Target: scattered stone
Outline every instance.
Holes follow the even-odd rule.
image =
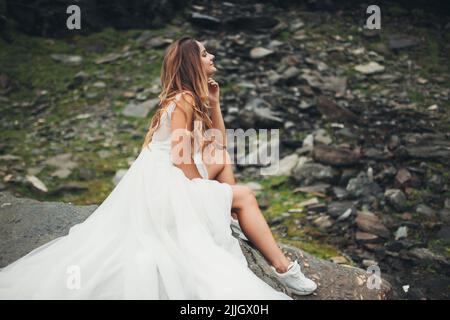
[[[193,12],[191,18],[192,23],[200,27],[207,28],[217,29],[221,24],[221,20],[212,16],[203,14],[197,12]]]
[[[314,184],[316,182],[330,182],[334,180],[338,174],[336,170],[329,166],[325,166],[317,163],[306,163],[302,165],[297,165],[294,169],[293,174],[294,178],[305,186]]]
[[[408,234],[408,230],[407,226],[402,226],[398,228],[395,234],[395,240],[400,240],[398,239],[406,238]]]
[[[355,237],[356,241],[364,243],[372,243],[377,242],[379,241],[379,237],[377,235],[365,232],[357,231]]]
[[[144,42],[144,47],[147,49],[159,49],[164,48],[171,44],[174,41],[171,39],[160,37],[154,37]]]
[[[308,213],[308,214],[315,213],[326,213],[326,208],[327,208],[326,204],[320,203],[316,203],[318,204],[312,204],[307,207]]]
[[[343,221],[347,219],[351,216],[354,211],[350,208],[348,209],[343,213],[339,216],[337,220],[338,222]]]
[[[397,189],[387,189],[384,194],[385,197],[388,203],[392,206],[397,210],[401,211],[406,209],[407,205],[407,201],[405,195],[401,190]]]
[[[258,98],[253,98],[255,99],[251,99],[239,113],[240,117],[239,120],[242,125],[247,128],[253,128],[256,126],[260,126],[264,127],[266,126],[271,128],[276,127],[283,127],[284,121],[273,109],[269,103],[262,99]]]
[[[342,256],[334,256],[336,257],[331,257],[330,259],[333,263],[340,264],[347,264],[348,262],[346,258]]]
[[[380,222],[378,217],[373,213],[366,211],[361,211],[357,213],[356,223],[358,228],[365,232],[374,234],[384,238],[389,238],[390,233],[388,229]]]
[[[314,138],[313,134],[308,134],[303,141],[302,145],[303,149],[304,150],[313,151],[314,145]]]
[[[350,209],[350,213],[347,217],[352,213],[356,213],[356,203],[351,201],[335,201],[330,203],[329,203],[327,207],[327,212],[330,216],[334,218],[338,218],[340,217]]]
[[[334,102],[322,96],[317,99],[317,108],[321,114],[331,121],[335,121],[350,122],[359,123],[359,118],[352,112],[346,108],[340,106]]]
[[[328,184],[318,184],[309,186],[302,187],[298,187],[293,190],[294,193],[298,192],[309,193],[313,194],[317,196],[325,197],[325,195],[331,186]]]
[[[300,73],[300,69],[294,66],[291,66],[285,70],[281,76],[282,79],[288,81],[288,80],[296,78]]]
[[[134,102],[128,104],[124,109],[122,113],[123,115],[131,117],[143,118],[147,117],[148,114],[159,105],[159,100],[160,99],[156,98],[154,99],[150,99],[144,102],[139,104],[135,104]]]
[[[419,44],[419,40],[415,37],[409,35],[405,35],[397,34],[395,35],[391,35],[388,37],[389,47],[390,49],[395,50],[404,49],[416,46]]]
[[[18,156],[13,155],[9,154],[4,155],[0,156],[0,160],[3,161],[18,161],[22,159]]]
[[[364,259],[362,262],[363,266],[367,268],[368,268],[372,266],[377,266],[378,264],[378,262],[374,260],[368,259]]]
[[[49,192],[45,184],[38,178],[36,176],[26,175],[26,180],[35,190],[45,193]]]
[[[338,166],[345,166],[354,164],[358,163],[359,159],[359,155],[351,150],[333,147],[334,146],[318,145],[314,147],[313,154],[314,160],[321,163],[329,165]]]
[[[48,165],[57,168],[57,170],[51,174],[52,176],[57,177],[61,179],[64,179],[70,176],[74,168],[75,168],[79,165],[76,162],[72,161],[72,154],[68,153],[64,153],[66,154],[60,154],[50,158],[43,162],[44,165]]]
[[[279,165],[278,175],[283,175],[290,176],[293,170],[297,164],[299,159],[298,155],[294,153],[285,157],[280,160]]]
[[[332,139],[327,133],[324,129],[320,129],[315,132],[314,133],[314,143],[317,144],[330,145],[333,141]]]
[[[355,66],[355,70],[363,74],[368,75],[369,75],[382,72],[385,70],[385,67],[381,65],[376,62],[373,61],[366,64],[360,65]]]
[[[427,108],[427,110],[432,111],[437,111],[438,109],[438,105],[434,104],[430,106]]]
[[[54,60],[62,63],[68,65],[76,66],[81,64],[83,59],[82,58],[81,56],[64,54],[51,54],[51,58]]]
[[[89,189],[85,186],[77,183],[67,183],[69,184],[64,184],[58,187],[54,190],[49,193],[53,196],[60,196],[65,193],[72,194],[80,193],[84,192]]]
[[[102,159],[105,159],[111,157],[112,154],[111,151],[107,150],[100,150],[97,152],[98,156]]]
[[[424,216],[430,218],[434,218],[436,215],[436,211],[424,204],[418,204],[416,208],[416,213],[417,213]]]
[[[115,61],[122,57],[122,54],[118,53],[111,53],[99,58],[95,60],[96,65],[97,64],[101,64],[110,63]]]
[[[84,168],[80,168],[78,173],[81,180],[89,181],[90,180],[95,179],[96,175],[96,171],[92,169],[86,168],[82,167]]]
[[[319,202],[318,198],[314,197],[315,198],[311,198],[302,202],[298,204],[301,207],[307,207],[313,205],[319,204]]]
[[[411,256],[422,261],[426,263],[441,263],[445,264],[447,263],[446,258],[442,256],[434,253],[430,250],[426,248],[415,248],[411,250],[410,249],[409,253]]]
[[[401,168],[397,173],[395,179],[396,183],[401,186],[404,185],[412,179],[412,176],[410,172],[405,168]]]
[[[360,172],[356,178],[350,179],[347,185],[346,190],[353,196],[357,198],[359,197],[378,196],[382,191],[378,184],[372,181],[369,177],[365,172]]]
[[[274,53],[274,51],[272,50],[261,47],[257,47],[250,50],[250,57],[253,59],[260,59],[265,57]]]
[[[313,223],[318,227],[322,229],[326,229],[332,226],[333,224],[329,216],[322,216],[316,219],[315,219]]]

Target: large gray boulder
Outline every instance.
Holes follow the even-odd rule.
[[[97,207],[96,205],[82,206],[56,202],[41,202],[36,200],[16,197],[7,192],[0,192],[0,268],[9,264],[41,245],[68,233],[70,227],[85,220]],[[297,248],[283,244],[279,244],[282,250],[293,260],[298,259],[305,274],[315,280],[319,286],[316,292],[309,297],[292,296],[297,299],[388,299],[391,295],[391,285],[382,279],[380,289],[368,289],[367,285],[370,275],[364,270],[350,266],[340,265],[317,258]],[[269,265],[261,254],[249,243],[238,238],[242,249],[252,271],[267,283],[276,289],[288,293],[272,273]]]

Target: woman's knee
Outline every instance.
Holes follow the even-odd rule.
[[[233,195],[233,207],[239,208],[240,207],[250,205],[256,202],[256,199],[255,194],[251,188],[247,186],[239,185],[232,185]]]

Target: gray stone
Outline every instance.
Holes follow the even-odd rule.
[[[355,237],[356,241],[364,243],[372,243],[379,242],[380,239],[379,238],[377,235],[365,232],[359,231],[357,231],[355,235]]]
[[[64,153],[66,154],[60,154],[50,158],[43,162],[43,164],[51,166],[56,168],[58,169],[51,174],[51,175],[55,177],[57,177],[61,179],[64,179],[70,176],[74,168],[75,168],[79,165],[78,164],[72,160],[72,154],[68,153]]]
[[[133,103],[129,103],[125,108],[122,113],[123,115],[131,117],[144,118],[154,109],[158,106],[159,102],[159,101],[158,97],[154,99],[150,99],[144,102],[139,104]]]
[[[389,238],[390,233],[388,229],[381,223],[378,217],[374,214],[370,212],[366,211],[361,211],[357,213],[356,223],[359,229],[365,232],[374,234],[384,238]]]
[[[327,120],[331,121],[351,123],[361,123],[360,119],[351,111],[344,107],[339,105],[333,101],[323,96],[317,97],[317,108],[321,114],[327,118]]]
[[[297,164],[298,162],[299,157],[298,155],[294,153],[285,157],[280,160],[279,165],[278,175],[283,175],[290,176],[293,170]]]
[[[313,223],[318,227],[322,229],[326,229],[332,226],[333,224],[329,216],[325,215],[326,216],[321,216],[314,220]]]
[[[388,37],[389,47],[390,49],[395,50],[404,49],[416,46],[420,43],[419,42],[418,38],[409,35],[395,34],[396,35],[391,35]]]
[[[406,238],[408,234],[408,230],[407,226],[400,226],[395,233],[395,240],[400,240],[398,239]]]
[[[83,60],[81,56],[64,54],[51,54],[51,58],[56,61],[60,62],[67,65],[79,65],[82,63],[82,59]]]
[[[401,190],[397,189],[389,189],[385,191],[384,195],[388,203],[393,206],[396,210],[402,211],[406,209],[407,205],[407,201],[405,196],[403,192]]]
[[[319,184],[308,186],[302,187],[298,187],[294,189],[294,192],[299,192],[315,194],[315,193],[326,194],[330,187],[331,187],[330,184],[320,183]]]
[[[448,263],[444,257],[433,252],[427,248],[415,248],[411,250],[410,249],[409,255],[423,262],[428,263],[441,263],[446,264]]]
[[[250,57],[253,59],[260,59],[265,57],[274,53],[274,51],[272,50],[261,47],[257,47],[250,50]]]
[[[370,180],[368,176],[365,172],[360,172],[356,178],[350,179],[347,185],[346,189],[351,195],[355,197],[359,197],[378,196],[382,191],[378,184]]]
[[[383,72],[385,69],[385,67],[377,63],[378,62],[371,61],[370,63],[355,66],[355,68],[354,69],[359,72],[366,75],[371,75],[371,74]]]
[[[337,177],[338,173],[336,170],[329,166],[325,166],[317,163],[306,163],[302,165],[298,165],[294,168],[293,175],[295,179],[304,185],[311,185],[316,182],[331,182]]]
[[[283,127],[285,121],[273,110],[271,105],[266,101],[262,99],[258,98],[254,98],[247,102],[244,108],[240,110],[239,115],[239,120],[240,124],[247,128],[255,128],[256,126]]]
[[[332,139],[324,129],[320,129],[314,132],[314,143],[317,144],[330,145],[333,141]]]
[[[30,175],[26,175],[26,180],[33,189],[40,192],[45,193],[49,192],[48,191],[48,189],[46,186],[38,177]]]
[[[400,185],[403,185],[410,181],[412,178],[412,176],[410,172],[405,168],[401,168],[397,173],[395,178],[396,182]]]
[[[350,209],[351,213],[356,213],[356,203],[352,201],[336,201],[328,204],[327,209],[328,214],[334,218],[338,218],[348,210]]]
[[[300,73],[300,69],[294,66],[291,66],[285,70],[281,76],[283,80],[289,80],[297,77]]]
[[[122,57],[122,54],[118,53],[111,53],[109,54],[108,54],[95,60],[96,65],[97,64],[101,64],[110,63],[115,61]]]
[[[211,28],[215,29],[219,27],[221,24],[221,20],[212,16],[195,12],[193,12],[191,18],[192,23],[193,23],[201,27]]]
[[[314,146],[313,154],[314,160],[321,163],[334,166],[345,166],[355,164],[359,162],[359,155],[351,150],[339,148],[332,146],[320,145]]]
[[[436,214],[435,210],[434,210],[428,206],[424,204],[418,204],[416,208],[416,213],[430,218],[434,218],[436,215]]]

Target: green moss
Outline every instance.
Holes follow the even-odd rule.
[[[428,245],[429,249],[438,254],[445,256],[446,258],[450,258],[450,241],[446,241],[441,239],[433,239],[428,242]]]
[[[303,250],[319,258],[326,259],[330,259],[331,257],[340,256],[342,255],[337,249],[329,245],[316,242],[312,241],[304,241],[292,240],[281,238],[277,236],[276,240],[282,243],[294,246]]]
[[[425,97],[423,93],[417,90],[413,90],[409,91],[409,98],[411,102],[418,104],[423,104],[425,100]]]
[[[291,33],[287,30],[283,30],[282,33],[281,31],[277,37],[278,40],[285,42],[289,41],[291,37]]]
[[[304,212],[292,212],[289,216],[284,219],[281,224],[287,229],[286,236],[280,235],[275,227],[273,233],[276,240],[284,243],[293,245],[319,257],[327,259],[336,256],[340,255],[338,250],[331,245],[327,244],[327,235],[317,228],[304,224],[305,216]],[[263,188],[263,192],[265,196],[269,201],[269,207],[262,212],[269,221],[294,208],[300,208],[298,204],[312,197],[311,195],[303,193],[294,193],[293,188],[289,181],[289,177],[285,176],[272,176],[259,181]],[[294,221],[300,219],[302,227],[300,229]]]

